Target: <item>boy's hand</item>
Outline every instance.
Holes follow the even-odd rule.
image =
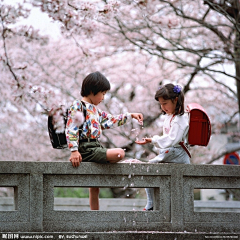
[[[73,167],[78,167],[82,161],[82,159],[81,155],[78,151],[74,151],[70,153],[72,154],[71,155],[69,159],[72,163]]]
[[[139,140],[136,141],[134,142],[140,145],[143,145],[149,143],[153,142],[152,141],[152,139],[150,138],[143,138],[142,141]]]
[[[131,113],[131,117],[137,119],[139,123],[139,124],[143,125],[143,115],[140,113]]]

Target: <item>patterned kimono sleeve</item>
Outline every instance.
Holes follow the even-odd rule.
[[[128,122],[130,122],[132,118],[130,113],[128,113],[116,115],[115,116],[107,113],[98,109],[100,119],[101,129],[107,129],[117,127],[123,125]]]
[[[80,111],[82,112],[82,105],[81,101],[77,100],[75,100],[70,108],[68,112],[68,118],[65,131],[67,140],[68,148],[72,151],[77,151],[78,149],[79,131],[79,126],[75,123],[74,118],[77,112]]]

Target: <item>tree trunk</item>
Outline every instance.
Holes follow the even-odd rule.
[[[240,34],[237,30],[236,32],[235,45],[234,50],[234,54],[235,60],[234,58],[235,63],[236,77],[237,94],[238,102],[238,110],[240,115]]]

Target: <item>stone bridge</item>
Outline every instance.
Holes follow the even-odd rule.
[[[174,164],[155,164],[127,163],[107,164],[83,163],[77,168],[73,168],[70,162],[35,162],[13,161],[0,161],[0,187],[14,187],[14,211],[0,211],[0,232],[6,237],[3,233],[13,232],[17,233],[53,233],[57,240],[60,233],[87,233],[88,238],[97,239],[205,239],[217,238],[222,239],[240,239],[240,211],[218,212],[196,212],[194,206],[194,189],[240,189],[240,166],[220,165],[196,165]],[[155,202],[154,211],[74,211],[54,210],[54,187],[126,187],[142,188],[149,187],[155,188]]]

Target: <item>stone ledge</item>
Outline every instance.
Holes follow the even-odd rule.
[[[154,240],[158,239],[165,240],[205,240],[210,239],[208,240],[215,239],[240,239],[240,233],[216,233],[194,232],[195,233],[189,232],[169,232],[147,231],[112,231],[110,232],[20,232],[10,232],[0,233],[0,239],[24,239],[22,238],[29,239],[59,239],[87,239],[87,240],[91,239],[96,240],[94,239],[101,240],[136,240],[134,239],[141,240]]]
[[[139,231],[134,234],[148,234],[150,230],[153,235],[156,231],[163,236],[170,233],[183,234],[192,233],[193,238],[195,233],[205,232],[210,233],[219,232],[224,233],[240,233],[240,212],[196,212],[194,208],[194,189],[240,189],[240,166],[198,165],[174,164],[152,164],[124,163],[108,164],[82,163],[79,168],[73,168],[70,162],[22,162],[0,161],[0,187],[10,187],[14,188],[15,211],[0,211],[0,232],[16,231],[25,232],[38,232],[42,233],[49,232],[95,232],[124,231],[124,235],[130,231]],[[54,187],[131,187],[138,188],[153,187],[155,198],[154,211],[147,212],[139,211],[54,211]]]

